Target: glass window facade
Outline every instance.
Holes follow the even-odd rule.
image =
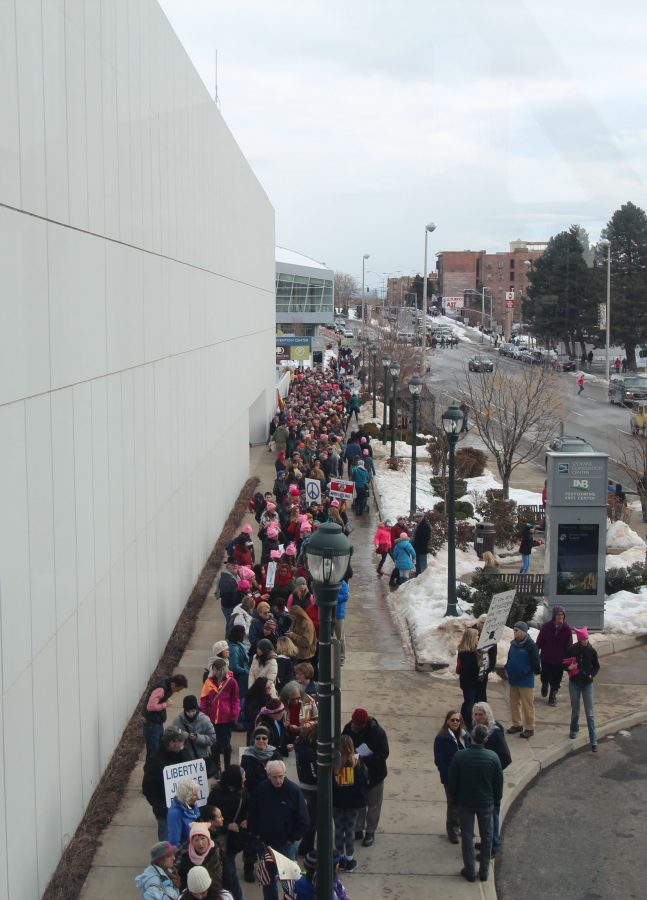
[[[276,280],[276,310],[278,314],[321,313],[331,313],[333,309],[333,280],[282,273],[277,273]]]

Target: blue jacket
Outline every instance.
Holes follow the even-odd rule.
[[[371,479],[371,474],[364,468],[358,466],[353,470],[352,479],[355,483],[357,489],[365,489],[368,485]]]
[[[190,827],[191,823],[199,819],[199,807],[189,808],[175,796],[172,801],[167,815],[168,831],[168,841],[176,847],[189,840]]]
[[[236,677],[237,681],[243,679],[246,686],[250,667],[249,660],[248,651],[243,643],[229,643],[229,667]]]
[[[346,605],[349,599],[349,587],[347,581],[342,581],[337,597],[336,618],[339,619],[345,619],[346,615]]]
[[[395,565],[400,571],[405,572],[415,568],[416,553],[412,545],[408,539],[396,541],[392,553]]]
[[[534,687],[535,675],[541,673],[541,665],[538,648],[530,637],[526,636],[523,641],[519,642],[515,640],[511,642],[505,667],[510,685],[516,687]]]
[[[139,875],[135,879],[135,884],[140,891],[142,900],[171,900],[179,897],[180,891],[175,885],[166,871],[159,866],[151,864]]]
[[[449,768],[453,756],[461,749],[467,748],[471,742],[469,733],[465,732],[460,739],[463,746],[460,746],[455,738],[446,731],[444,733],[437,735],[434,741],[434,761],[439,771],[441,783],[447,785]]]
[[[350,442],[346,447],[344,455],[345,460],[349,461],[350,460],[360,458],[362,455],[362,451],[359,445],[354,442]]]

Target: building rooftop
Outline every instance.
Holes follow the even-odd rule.
[[[326,264],[318,261],[292,250],[278,246],[275,246],[275,259],[276,263],[322,269],[330,270]]]

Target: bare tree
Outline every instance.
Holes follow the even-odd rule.
[[[641,504],[643,516],[643,521],[647,521],[647,439],[639,434],[634,434],[630,437],[621,437],[619,445],[619,457],[615,460],[623,472],[627,475],[638,494]]]
[[[508,500],[511,474],[518,466],[535,458],[544,452],[546,443],[553,435],[562,416],[562,406],[559,396],[557,380],[552,372],[545,368],[533,365],[519,369],[498,369],[493,373],[467,373],[467,391],[470,417],[477,427],[483,441],[493,456],[503,485],[503,497]]]
[[[343,315],[348,316],[348,308],[351,304],[351,300],[359,287],[357,281],[352,275],[341,272],[335,272],[334,277],[334,299],[335,309]]]

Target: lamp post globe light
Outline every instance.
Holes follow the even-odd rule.
[[[396,423],[397,417],[397,385],[400,368],[399,362],[391,360],[389,368],[392,378],[392,400],[390,420],[391,430],[391,459],[395,456]]]
[[[448,601],[445,616],[458,616],[456,592],[456,534],[455,511],[455,450],[463,424],[463,414],[459,406],[454,403],[442,415],[442,422],[449,446],[449,478],[447,507],[448,519]]]
[[[361,308],[362,322],[361,333],[363,337],[365,334],[365,264],[366,260],[370,258],[370,254],[364,254],[362,260],[362,297]]]
[[[435,223],[428,223],[425,228],[424,258],[423,273],[422,307],[421,342],[423,353],[423,372],[424,370],[424,349],[426,333],[427,299],[427,284],[428,234],[433,232],[437,227]]]
[[[314,594],[319,610],[320,619],[318,700],[319,720],[317,747],[317,820],[316,824],[318,853],[317,872],[317,900],[330,900],[333,894],[333,818],[332,795],[333,733],[332,711],[332,635],[333,621],[340,585],[347,571],[353,548],[338,524],[329,521],[321,524],[307,543],[306,554]]]
[[[410,516],[414,516],[417,508],[416,486],[417,482],[417,432],[418,404],[423,385],[423,381],[418,375],[414,375],[407,384],[412,397],[413,406],[412,427],[411,474],[410,503]]]
[[[605,360],[606,380],[609,381],[610,373],[610,295],[611,273],[611,242],[607,239],[602,239],[599,243],[607,249],[607,263],[606,308],[606,328],[605,351]]]
[[[382,429],[382,442],[385,447],[387,438],[387,417],[388,395],[388,381],[389,367],[391,363],[391,359],[389,355],[385,354],[382,357],[383,375],[384,397],[383,422]]]
[[[377,352],[377,346],[372,343],[370,350],[372,369],[372,414],[374,420],[376,417],[376,374]]]

